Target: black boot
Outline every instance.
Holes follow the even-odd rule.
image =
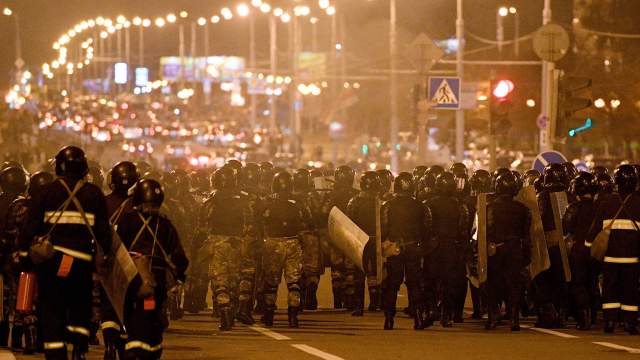
[[[25,333],[25,346],[23,354],[26,355],[30,355],[34,354],[37,350],[37,330],[36,326],[32,325],[27,325]]]
[[[447,328],[452,327],[452,324],[450,311],[448,307],[443,305],[442,307],[441,316],[440,320],[441,322],[442,327]]]
[[[11,349],[14,350],[19,350],[23,349],[22,340],[24,329],[22,325],[14,325],[11,331]]]
[[[71,360],[86,360],[86,351],[80,349],[76,349],[75,345],[72,354]]]
[[[298,308],[294,307],[289,307],[288,310],[288,319],[289,327],[292,328],[297,328],[299,327],[299,323],[297,315],[298,315]]]
[[[492,330],[496,328],[497,326],[497,315],[495,310],[490,308],[489,308],[487,312],[488,317],[485,326],[485,330]]]
[[[368,311],[374,312],[378,310],[378,302],[377,297],[379,296],[377,287],[369,287],[369,302]]]
[[[426,327],[425,326],[423,318],[422,310],[418,309],[419,310],[416,310],[414,318],[414,330],[422,330]]]
[[[588,309],[579,309],[577,315],[577,323],[576,328],[579,330],[585,331],[590,330],[591,326],[590,321],[591,320]]]
[[[390,313],[385,313],[385,319],[384,326],[384,330],[392,330],[394,327],[394,319],[393,315],[389,314]]]
[[[253,318],[251,313],[252,307],[251,303],[247,300],[242,300],[241,302],[240,300],[238,312],[236,315],[236,319],[242,323],[243,324],[248,325],[252,325],[256,322]]]
[[[615,329],[615,323],[607,320],[605,322],[603,330],[604,330],[604,333],[614,333]]]
[[[510,318],[511,326],[511,332],[520,331],[520,310],[517,308],[512,308],[511,311],[511,320]]]
[[[6,321],[1,321],[0,324],[0,347],[8,347],[9,339],[9,323]]]
[[[426,328],[433,326],[434,322],[433,317],[433,315],[430,309],[428,308],[424,311],[423,329]]]
[[[219,327],[220,331],[228,331],[232,329],[233,325],[233,312],[231,308],[231,307],[226,306],[228,307],[219,308],[220,318],[220,323]]]
[[[105,341],[104,347],[105,345],[105,347],[103,359],[106,360],[116,360],[117,356],[117,349],[116,344],[110,341]]]
[[[274,316],[274,310],[272,309],[266,309],[265,308],[263,317],[262,317],[265,327],[271,327],[273,326]]]
[[[625,323],[624,331],[631,335],[638,335],[639,333],[637,327],[637,325],[629,322]]]
[[[307,287],[306,292],[307,292],[306,296],[305,309],[308,310],[317,310],[318,305],[317,298],[317,284],[308,284]]]

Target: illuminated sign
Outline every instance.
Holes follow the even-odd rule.
[[[128,67],[127,63],[121,62],[119,62],[114,64],[114,82],[117,84],[126,84],[128,81]]]

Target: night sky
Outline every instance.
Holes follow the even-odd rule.
[[[114,19],[119,13],[131,18],[137,15],[153,18],[184,9],[195,17],[202,16],[209,18],[223,6],[235,7],[241,0],[136,0],[14,0],[0,2],[0,7],[9,6],[20,15],[24,59],[30,68],[39,68],[43,62],[52,60],[55,56],[50,44],[75,24],[83,20],[100,15]],[[400,42],[408,42],[420,32],[425,32],[433,39],[452,37],[455,33],[455,0],[397,0]],[[540,26],[543,0],[496,1],[492,0],[465,0],[465,18],[467,28],[474,33],[489,38],[495,38],[495,11],[499,5],[516,6],[521,16],[521,34],[527,34]],[[356,42],[352,52],[366,51],[364,44],[388,44],[388,39],[375,34],[376,24],[383,24],[388,17],[388,2],[384,0],[342,0],[346,17],[347,44]],[[212,54],[221,55],[227,54],[246,55],[248,31],[241,19],[235,19],[229,23],[217,26],[212,32]],[[0,43],[3,47],[0,57],[0,87],[7,88],[9,75],[15,57],[14,48],[14,22],[3,15],[0,19]],[[177,39],[175,26],[149,35],[146,47],[149,56],[177,54]],[[554,16],[559,22],[567,24],[571,18],[571,0],[554,0]],[[258,22],[258,59],[266,60],[268,51],[267,44],[267,22],[263,19]],[[328,48],[329,21],[326,16],[318,15],[322,21],[319,28],[321,48]],[[505,35],[509,39],[513,33],[507,20]],[[273,1],[269,3],[292,4],[291,0]],[[313,9],[317,9],[316,1],[307,0]],[[369,26],[374,31],[364,31]],[[132,40],[134,53],[136,43]]]

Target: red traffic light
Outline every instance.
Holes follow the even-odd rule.
[[[501,99],[506,97],[513,91],[515,87],[512,81],[508,80],[500,80],[497,84],[493,90],[493,95],[498,98]]]

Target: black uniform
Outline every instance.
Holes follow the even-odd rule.
[[[76,178],[61,178],[46,186],[33,200],[33,205],[30,209],[23,239],[27,241],[46,234],[57,220],[57,223],[49,236],[55,250],[55,256],[38,265],[38,286],[40,299],[47,299],[40,302],[42,318],[44,348],[47,358],[66,358],[65,334],[69,332],[71,341],[80,351],[86,352],[88,345],[89,329],[91,316],[93,260],[96,247],[95,240],[107,253],[110,248],[111,235],[105,199],[101,190],[95,185],[82,182],[79,186]],[[75,196],[81,205],[89,223],[88,225],[72,200],[65,211],[62,204],[69,198],[69,191],[63,186],[63,181],[72,192],[78,186],[80,187]],[[89,231],[87,226],[91,226],[93,234]]]
[[[437,309],[438,299],[441,305],[441,321],[444,326],[450,326],[450,322],[455,306],[455,293],[456,287],[466,275],[465,265],[467,257],[471,256],[471,250],[469,240],[469,212],[465,205],[454,195],[436,195],[424,203],[431,218],[432,227],[429,238],[425,245],[425,264],[424,269],[426,306],[429,311]]]
[[[617,322],[620,310],[628,328],[633,328],[637,327],[638,309],[640,298],[638,291],[640,248],[640,202],[640,195],[636,192],[629,196],[626,204],[617,219],[612,223],[608,247],[602,266],[603,281],[602,306],[606,323],[613,323]],[[604,227],[610,225],[625,199],[617,194],[602,199],[596,214],[594,226],[589,238],[591,242]]]
[[[8,347],[8,341],[10,325],[9,320],[10,316],[13,312],[13,306],[15,305],[16,287],[17,282],[16,273],[16,265],[13,254],[16,252],[15,241],[12,235],[12,226],[8,223],[10,219],[12,203],[18,198],[18,194],[3,192],[0,196],[0,270],[4,279],[3,286],[0,290],[3,301],[2,311],[4,320],[0,321],[0,346]]]
[[[395,245],[399,251],[399,255],[387,257],[386,263],[387,277],[382,281],[383,305],[386,317],[394,317],[396,310],[397,294],[404,280],[406,284],[411,303],[416,304],[416,312],[421,315],[422,303],[420,285],[422,270],[421,266],[423,251],[422,247],[427,231],[425,223],[425,211],[423,205],[417,200],[407,194],[395,194],[393,198],[384,203],[381,210],[382,240],[389,241]]]
[[[125,326],[127,330],[128,337],[125,349],[127,359],[159,359],[162,351],[162,338],[164,330],[168,325],[164,310],[164,305],[170,285],[167,280],[168,272],[177,281],[184,281],[188,262],[176,230],[169,219],[155,212],[145,213],[134,211],[123,215],[118,223],[117,230],[126,248],[137,256],[150,257],[150,266],[156,285],[153,289],[153,295],[144,298],[140,297],[138,291],[141,285],[141,278],[138,276],[131,285],[128,292],[125,307]],[[148,222],[148,226],[144,226],[144,221]]]
[[[578,312],[578,317],[584,321],[582,325],[586,327],[586,322],[590,318],[585,314],[592,306],[596,297],[598,282],[598,264],[591,258],[590,253],[589,231],[594,222],[596,207],[592,197],[581,197],[578,201],[569,205],[563,217],[563,227],[564,235],[570,238],[573,243],[570,254],[570,259],[572,278],[570,286],[572,295]]]
[[[501,301],[505,300],[511,312],[512,329],[519,329],[518,320],[519,316],[521,295],[525,281],[522,270],[531,262],[531,245],[529,232],[531,224],[531,215],[528,208],[508,195],[499,195],[487,205],[487,240],[491,243],[490,248],[495,248],[495,254],[489,256],[488,261],[487,291],[488,297],[489,325],[494,326],[497,313]]]

